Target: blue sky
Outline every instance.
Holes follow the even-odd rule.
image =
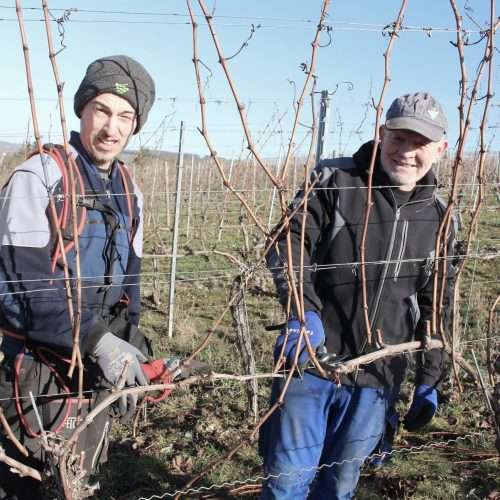
[[[180,120],[186,122],[185,150],[206,155],[207,150],[196,128],[200,122],[192,58],[192,33],[185,2],[178,0],[123,1],[112,0],[104,1],[50,0],[51,9],[75,9],[65,24],[64,49],[58,56],[58,64],[65,84],[66,112],[71,128],[78,128],[78,122],[72,111],[72,98],[88,64],[100,56],[123,53],[137,59],[147,67],[156,81],[158,100],[143,131],[131,144],[175,150]],[[206,0],[209,6],[215,5],[215,26],[226,55],[233,54],[249,35],[251,24],[260,25],[247,47],[229,63],[241,100],[247,104],[249,122],[256,141],[270,123],[277,132],[265,140],[264,155],[277,155],[280,147],[287,142],[292,118],[293,81],[299,90],[305,80],[299,64],[310,60],[310,47],[321,6],[320,0],[216,0]],[[401,2],[397,0],[338,0],[332,2],[327,23],[333,26],[331,44],[318,52],[318,90],[334,90],[338,82],[352,82],[353,89],[342,83],[332,99],[327,151],[352,152],[373,134],[375,110],[370,109],[360,137],[352,133],[361,124],[369,94],[377,100],[383,83],[384,65],[383,53],[389,38],[381,34],[382,27],[395,20]],[[429,90],[442,104],[448,116],[450,144],[456,141],[458,124],[459,68],[457,51],[450,43],[456,34],[438,28],[454,29],[455,23],[448,0],[409,0],[404,25],[418,28],[433,27],[432,31],[405,31],[395,43],[391,65],[392,79],[386,97],[386,109],[395,96],[418,90]],[[0,1],[0,42],[3,49],[0,97],[3,111],[0,116],[0,141],[23,142],[30,117],[21,45],[13,0]],[[223,156],[239,155],[242,147],[242,129],[206,27],[200,15],[199,44],[200,57],[213,73],[206,90],[208,124],[216,150]],[[29,21],[27,27],[40,125],[45,140],[57,141],[60,136],[55,86],[49,62],[43,22]],[[490,110],[488,136],[493,149],[500,149],[499,131],[500,105],[497,95]],[[473,78],[485,45],[481,44],[466,49],[466,61],[469,77]],[[471,15],[483,27],[489,19],[489,0],[474,0]],[[41,6],[41,1],[23,1],[25,19],[41,19],[41,12],[30,8]],[[468,150],[476,149],[477,130],[470,135]],[[308,100],[302,117],[305,124],[310,122],[310,105]],[[479,101],[472,124],[476,127],[483,106]],[[473,30],[478,28],[464,15],[464,27]],[[498,91],[499,73],[497,63],[493,91]],[[308,129],[302,126],[296,142],[300,143]],[[463,12],[467,2],[460,0],[456,2]],[[274,117],[284,115],[280,127]],[[478,33],[470,33],[471,41],[478,38]],[[81,9],[116,12],[85,12]],[[62,11],[54,10],[54,16],[61,17]],[[193,0],[193,5],[199,15],[197,1]],[[54,40],[59,43],[55,25]],[[302,152],[309,143],[304,139]]]

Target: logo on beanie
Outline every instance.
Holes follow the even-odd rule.
[[[129,87],[128,83],[115,83],[115,90],[117,94],[122,95],[128,92],[129,91]]]

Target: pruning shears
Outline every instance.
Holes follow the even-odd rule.
[[[322,345],[317,349],[316,355],[319,365],[328,373],[332,374],[336,374],[337,370],[345,361],[349,359],[349,355],[339,355],[334,353],[330,353],[326,350],[326,346]]]
[[[181,359],[176,357],[167,358],[157,359],[140,365],[144,372],[149,379],[151,383],[158,384],[166,384],[171,383],[185,379],[192,375],[207,375],[212,372],[206,363],[193,360],[188,366],[181,364]],[[146,398],[150,401],[155,402],[161,401],[171,394],[172,389],[165,389],[161,395],[155,398],[151,397]]]

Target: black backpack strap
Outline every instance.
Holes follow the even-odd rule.
[[[134,214],[136,213],[135,206],[135,202],[136,198],[135,193],[135,187],[128,168],[123,162],[117,160],[117,164],[119,171],[124,191],[128,215],[131,222],[131,226],[129,230],[129,237],[130,243],[134,237],[138,227],[139,222],[138,217]]]

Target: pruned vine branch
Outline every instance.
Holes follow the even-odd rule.
[[[367,236],[372,203],[372,196],[373,176],[376,158],[379,145],[381,119],[383,111],[384,98],[388,85],[391,80],[390,67],[390,62],[393,45],[400,30],[404,14],[407,4],[407,0],[402,1],[396,21],[393,23],[387,48],[384,54],[384,80],[382,88],[376,108],[374,139],[368,174],[368,184],[364,222],[360,251],[361,259],[361,276],[363,304],[363,311],[366,335],[366,340],[368,345],[372,345],[372,327],[369,315],[369,300],[367,291],[366,260],[366,254]]]

